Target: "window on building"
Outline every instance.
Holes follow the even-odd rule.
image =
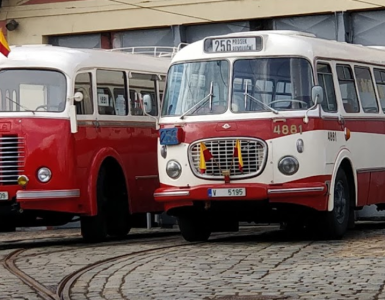
[[[335,91],[332,71],[330,65],[325,63],[321,63],[317,64],[317,73],[319,85],[322,86],[324,94],[323,97],[323,101],[321,105],[323,110],[326,112],[336,112],[337,110],[337,104]]]
[[[92,90],[92,74],[90,73],[81,73],[76,76],[75,83],[75,93],[80,91],[83,95],[83,100],[79,102],[75,102],[76,107],[76,111],[78,115],[92,115],[94,111],[93,103]]]
[[[385,112],[385,70],[378,69],[374,69],[374,74],[379,97],[382,110]]]
[[[337,72],[340,90],[342,100],[345,112],[350,113],[358,113],[360,110],[354,79],[351,67],[348,65],[337,65]]]
[[[123,116],[128,114],[128,109],[126,93],[127,90],[126,77],[125,73],[120,71],[101,70],[97,70],[96,76],[97,82],[97,93],[98,113],[102,115],[114,115]]]
[[[370,69],[366,67],[357,67],[357,65],[354,69],[361,103],[364,113],[378,113],[379,111],[377,100],[372,79]]]
[[[131,111],[132,115],[143,115],[142,105],[142,101],[146,98],[145,95],[148,95],[151,102],[149,105],[152,109],[146,113],[154,116],[158,116],[158,104],[157,106],[158,100],[156,94],[156,86],[157,76],[155,75],[148,74],[132,73],[129,81],[130,89],[130,95]]]

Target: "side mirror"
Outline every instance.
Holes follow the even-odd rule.
[[[74,95],[74,100],[75,102],[79,102],[83,100],[84,97],[82,92],[76,92]]]
[[[149,94],[145,94],[144,96],[143,94],[143,106],[144,112],[148,114],[149,113],[151,112],[152,108],[152,99],[150,95]]]
[[[312,89],[312,100],[315,106],[316,105],[321,104],[323,101],[323,93],[324,95],[323,88],[320,86],[313,86]]]

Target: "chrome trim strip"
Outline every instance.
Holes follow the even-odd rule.
[[[69,198],[78,197],[80,196],[80,192],[79,188],[74,190],[58,190],[38,191],[17,191],[16,196],[17,199],[36,199],[55,198]]]
[[[176,191],[174,192],[168,192],[158,193],[154,193],[154,197],[160,197],[177,196],[189,196],[190,194],[190,192],[188,191]]]
[[[135,178],[136,180],[141,179],[157,179],[158,177],[158,175],[146,175],[142,176],[135,176]]]
[[[94,120],[91,121],[89,120],[82,121],[84,120],[77,120],[78,126],[83,126],[104,127],[120,127],[124,128],[135,127],[140,127],[138,128],[144,127],[155,128],[155,122],[147,122],[143,121],[143,122],[130,120],[124,121],[114,121]]]
[[[310,192],[314,192],[323,191],[326,189],[323,187],[307,187],[305,188],[295,188],[277,189],[268,189],[268,194],[289,193],[293,193]]]

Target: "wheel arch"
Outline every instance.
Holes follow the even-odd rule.
[[[107,167],[107,174],[111,176],[116,176],[123,175],[125,185],[128,197],[128,201],[130,200],[129,193],[129,189],[127,175],[123,167],[123,163],[118,153],[114,149],[110,148],[103,148],[95,155],[90,165],[88,175],[89,180],[87,184],[88,202],[90,214],[88,215],[93,216],[97,214],[97,204],[96,191],[97,181],[101,167]]]
[[[349,185],[350,203],[354,208],[357,204],[357,177],[352,161],[351,156],[351,152],[346,149],[342,149],[339,153],[335,162],[330,185],[329,190],[328,207],[328,211],[332,211],[334,207],[334,192],[333,194],[335,183],[335,179],[338,171],[341,167],[343,169],[347,177]]]

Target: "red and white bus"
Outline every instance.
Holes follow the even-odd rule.
[[[153,192],[159,184],[157,173],[157,136],[156,119],[159,110],[160,96],[163,92],[167,70],[171,59],[103,50],[74,49],[42,45],[12,47],[9,57],[0,59],[0,230],[12,230],[17,226],[44,226],[65,224],[75,216],[80,216],[83,238],[90,240],[101,240],[107,235],[122,236],[127,234],[138,214],[162,211],[162,206],[154,201]]]
[[[212,231],[237,230],[240,221],[257,222],[281,222],[290,227],[314,229],[328,238],[340,238],[354,222],[354,211],[373,203],[383,210],[385,202],[385,160],[382,152],[385,140],[385,50],[320,39],[310,34],[288,31],[260,31],[208,37],[184,48],[173,58],[168,77],[160,122],[161,127],[158,149],[158,161],[161,187],[155,191],[155,200],[163,204],[168,213],[178,217],[180,229],[186,241],[207,240]]]

